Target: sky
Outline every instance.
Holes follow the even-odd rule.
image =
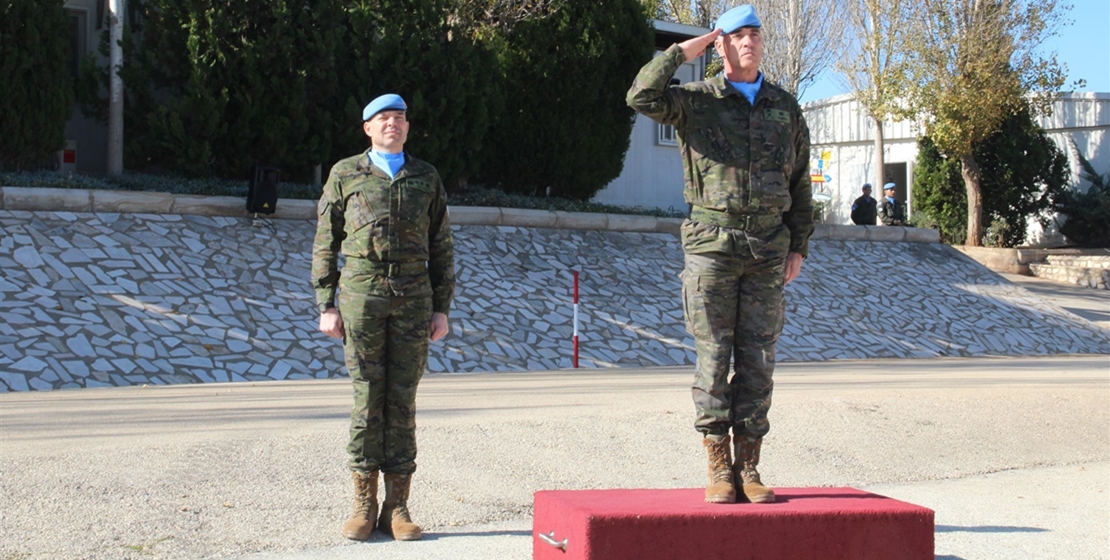
[[[1110,22],[1110,0],[1063,0],[1073,5],[1065,18],[1071,22],[1063,26],[1056,37],[1049,38],[1041,46],[1041,54],[1056,51],[1058,62],[1066,64],[1068,74],[1065,89],[1070,91],[1072,82],[1081,79],[1086,80],[1086,86],[1073,91],[1110,92]],[[801,98],[801,102],[813,101],[847,92],[832,72],[826,71],[817,81],[806,89]]]

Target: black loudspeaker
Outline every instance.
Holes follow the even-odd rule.
[[[276,210],[276,205],[278,198],[278,185],[280,181],[280,169],[255,165],[252,170],[246,204],[248,212],[256,214],[273,214]]]

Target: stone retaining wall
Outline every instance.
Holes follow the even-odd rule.
[[[0,392],[80,387],[345,377],[340,345],[317,331],[317,313],[308,277],[315,224],[310,220],[275,220],[262,224],[243,217],[155,214],[0,211]],[[684,329],[678,274],[683,262],[681,245],[673,234],[473,225],[455,225],[457,289],[449,337],[432,345],[428,370],[438,373],[544,370],[570,367],[572,319],[571,270],[581,272],[580,342],[582,367],[690,366],[694,360],[693,342]],[[775,355],[779,361],[1110,353],[1110,332],[1046,303],[943,244],[815,239],[801,276],[786,288],[786,323]]]
[[[1032,275],[1030,265],[1034,263],[1042,263],[1047,260],[1058,259],[1075,259],[1080,262],[1089,259],[1110,258],[1110,250],[1104,249],[1076,249],[1072,248],[1050,249],[1010,248],[959,246],[953,246],[958,250],[990,269],[999,272],[1004,272],[1013,274]]]
[[[1034,276],[1045,279],[1078,286],[1105,290],[1110,289],[1110,268],[1102,267],[1090,267],[1053,264],[1049,263],[1033,263],[1029,265]]]
[[[1070,255],[1052,254],[1047,257],[1046,261],[1049,265],[1096,269],[1110,269],[1110,256],[1099,255],[1095,254],[1081,255]]]

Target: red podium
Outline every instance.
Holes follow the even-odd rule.
[[[533,560],[785,560],[811,559],[828,560],[934,560],[934,512],[930,509],[851,488],[774,488],[778,502],[773,504],[706,504],[703,489],[542,491],[534,494]]]

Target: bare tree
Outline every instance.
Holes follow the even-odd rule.
[[[645,0],[657,8],[657,18],[689,25],[693,25],[705,28],[711,28],[716,19],[730,7],[730,2],[722,0]]]
[[[831,65],[838,55],[844,32],[843,13],[843,3],[839,0],[750,0],[761,20],[763,28],[764,56],[761,68],[767,78],[798,97]]]
[[[1044,40],[1055,35],[1068,8],[1052,0],[922,0],[917,31],[911,45],[915,62],[913,66],[914,106],[927,117],[927,133],[943,154],[960,160],[968,201],[967,245],[978,246],[983,242],[982,205],[979,167],[974,157],[974,148],[996,129],[1004,119],[1030,105],[1036,114],[1050,111],[1051,102],[1065,82],[1065,68],[1056,62],[1054,53],[1042,58],[1035,50]]]
[[[721,14],[741,3],[749,3],[754,6],[762,24],[765,55],[761,67],[766,78],[797,96],[801,95],[835,59],[838,45],[842,37],[841,10],[839,0],[753,0],[746,2],[734,0],[644,0],[646,7],[655,10],[657,18],[711,29]],[[721,60],[714,58],[707,67],[706,77],[714,76],[722,70]]]
[[[459,0],[454,3],[455,10],[453,16],[454,21],[463,23],[478,34],[484,29],[492,28],[501,32],[509,32],[516,23],[527,19],[542,18],[551,14],[561,6],[563,0]]]
[[[836,65],[842,79],[872,122],[874,141],[874,183],[879,189],[884,183],[884,120],[902,115],[905,108],[904,100],[907,65],[905,46],[910,19],[910,0],[851,0],[845,4],[845,34],[841,56]]]

